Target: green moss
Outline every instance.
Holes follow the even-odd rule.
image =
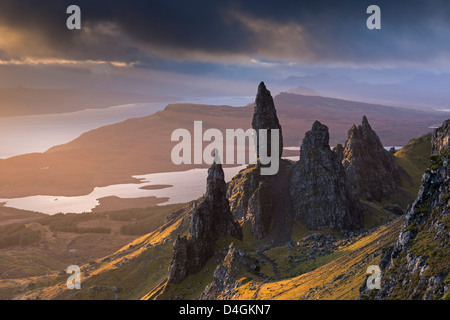
[[[442,300],[450,300],[450,291],[449,291],[445,294],[444,295],[441,299]]]
[[[449,159],[450,159],[450,150],[441,150],[441,156],[446,158]]]
[[[414,255],[422,257],[425,261],[426,264],[430,265],[430,268],[425,272],[431,275],[437,274],[437,272],[441,272],[449,269],[448,262],[447,253],[445,249],[441,247],[439,242],[435,241],[433,238],[433,232],[423,230],[418,233],[412,246],[411,249]]]
[[[439,220],[439,223],[443,223],[442,224],[445,228],[450,229],[450,215],[446,215],[445,217]]]

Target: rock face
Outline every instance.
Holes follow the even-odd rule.
[[[204,266],[207,261],[214,253],[214,246],[218,238],[222,236],[230,235],[238,239],[242,240],[242,230],[238,223],[234,222],[226,195],[226,184],[224,180],[224,173],[221,164],[213,164],[208,171],[206,194],[194,204],[188,237],[178,237],[174,244],[174,250],[173,259],[169,271],[169,283],[178,283],[182,281],[189,275],[197,272]]]
[[[308,229],[315,230],[330,228],[336,230],[353,230],[358,229],[362,226],[361,207],[346,177],[344,169],[335,153],[330,148],[328,127],[316,121],[313,125],[311,130],[306,133],[301,146],[299,161],[293,165],[290,186],[290,196],[292,201],[295,218],[304,222]]]
[[[433,133],[431,138],[432,142],[432,154],[438,154],[443,150],[449,150],[450,146],[449,135],[450,119],[446,121],[445,121],[441,127],[436,129]]]
[[[270,183],[266,180],[261,180],[257,188],[249,200],[248,205],[248,211],[246,218],[249,223],[252,234],[258,239],[262,238],[270,231],[270,227],[273,217],[273,212],[274,208]]]
[[[242,170],[232,178],[228,185],[227,193],[227,197],[229,201],[231,211],[233,215],[236,219],[243,219],[247,216],[248,208],[248,204],[250,199],[258,188],[260,183],[264,178],[260,174],[260,168],[258,164],[253,164],[255,165],[250,165],[246,168]]]
[[[380,267],[382,271],[381,290],[375,290],[375,293],[363,292],[360,297],[365,298],[370,297],[376,299],[433,299],[445,297],[450,299],[449,285],[450,277],[450,259],[448,255],[450,248],[450,150],[448,142],[450,134],[449,129],[449,119],[442,126],[434,131],[432,141],[432,148],[433,152],[429,167],[423,176],[421,186],[416,199],[411,206],[407,209],[406,220],[395,247],[387,252]]]
[[[400,172],[396,164],[394,156],[385,149],[376,133],[371,127],[365,115],[362,120],[362,124],[357,127],[354,125],[348,132],[348,136],[344,150],[342,163],[346,171],[350,183],[355,186],[357,192],[360,197],[366,200],[373,201],[380,201],[383,199],[389,199],[392,194],[398,190],[398,186],[401,185],[401,181]]]
[[[239,172],[229,183],[227,193],[232,214],[238,219],[245,219],[249,224],[251,232],[256,239],[261,239],[271,234],[275,242],[286,242],[289,238],[288,233],[284,230],[290,230],[289,224],[292,208],[289,192],[289,178],[288,171],[289,163],[281,159],[278,174],[270,176],[260,174],[261,164],[251,165]]]
[[[238,277],[243,271],[248,273],[259,274],[259,261],[254,258],[248,253],[232,243],[231,242],[227,253],[222,264],[218,266],[214,272],[214,276],[213,280],[205,289],[199,299],[204,300],[231,299],[233,298],[233,289],[239,286]]]
[[[252,122],[252,128],[259,132],[258,130],[263,129],[279,129],[279,156],[281,157],[283,149],[283,145],[282,130],[277,115],[273,99],[270,92],[265,85],[263,81],[259,85],[255,101],[254,108],[254,112]],[[267,137],[267,147],[269,156],[272,149],[271,148],[271,130],[268,130]],[[255,138],[255,142],[258,143],[258,134]],[[258,147],[257,152],[258,159],[260,155]]]

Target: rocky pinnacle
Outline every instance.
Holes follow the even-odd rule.
[[[178,283],[184,280],[186,276],[200,271],[207,261],[214,253],[214,246],[219,237],[230,235],[238,239],[242,240],[242,231],[240,225],[233,221],[233,217],[230,211],[229,205],[226,195],[226,185],[222,165],[214,163],[208,170],[207,184],[206,193],[195,204],[192,211],[192,217],[189,230],[189,235],[184,237],[178,237],[174,244],[174,250],[173,259],[169,271],[169,283]]]
[[[380,201],[383,199],[389,199],[392,194],[396,191],[401,183],[400,172],[398,168],[393,155],[384,148],[377,134],[371,127],[366,116],[363,115],[362,124],[358,126],[353,125],[349,131],[343,154],[343,159],[342,163],[350,180],[350,183],[354,185],[359,196],[365,200],[374,201]]]
[[[290,187],[290,195],[292,200],[295,218],[304,222],[309,229],[314,230],[329,228],[340,231],[347,231],[359,229],[362,225],[361,212],[361,206],[351,186],[347,181],[344,169],[335,153],[330,149],[328,127],[315,120],[311,130],[306,133],[301,146],[299,161],[293,165]]]
[[[283,142],[281,126],[278,119],[273,99],[270,92],[265,86],[264,82],[261,82],[258,87],[257,95],[255,101],[254,108],[254,112],[252,122],[252,127],[258,133],[260,129],[279,129],[279,155],[281,158],[283,147]],[[267,149],[270,156],[271,153],[271,137],[270,130],[268,130],[267,139]],[[257,156],[260,156],[259,150],[261,148],[257,148]],[[255,139],[255,142],[258,143],[258,134]]]

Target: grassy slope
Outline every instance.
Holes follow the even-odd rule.
[[[329,258],[331,261],[305,274],[285,280],[263,283],[256,281],[248,281],[236,290],[234,299],[298,299],[355,299],[359,293],[359,288],[363,282],[366,276],[365,271],[369,265],[378,263],[381,254],[382,248],[390,245],[396,240],[403,221],[399,218],[386,225],[380,227],[375,231],[351,244],[342,247],[330,257],[324,257],[324,263]]]
[[[403,185],[402,189],[415,198],[420,187],[422,174],[423,174],[428,166],[431,152],[431,133],[430,133],[420,137],[410,140],[408,144],[398,151],[395,154],[397,165],[405,171],[410,177],[403,176],[402,181]]]
[[[448,186],[443,185],[436,189],[431,188],[430,195],[425,191],[425,196],[418,198],[418,201],[414,207],[415,217],[408,222],[403,232],[411,232],[407,250],[402,250],[393,261],[394,267],[386,270],[386,278],[394,277],[396,280],[392,291],[392,295],[387,299],[411,300],[422,299],[427,292],[429,284],[434,277],[444,279],[444,284],[437,288],[433,289],[432,295],[432,299],[437,299],[450,300],[450,292],[443,293],[443,286],[450,284],[450,259],[448,255],[448,250],[449,244],[448,239],[450,224],[449,205],[444,200],[436,201],[436,194],[432,195],[437,189],[441,193],[440,197],[447,201],[450,199],[450,195]],[[431,155],[429,165],[427,171],[432,170],[437,170],[445,163],[443,158],[450,159],[450,152],[441,151],[441,155]],[[426,267],[426,269],[411,273],[411,267],[407,264],[409,252],[416,257],[420,257]]]
[[[96,266],[95,260],[112,254],[135,239],[141,234],[148,234],[164,224],[164,220],[168,214],[186,206],[185,204],[172,205],[140,209],[134,209],[79,215],[70,214],[66,215],[52,216],[43,215],[31,222],[25,222],[24,225],[40,232],[40,242],[26,246],[17,246],[0,249],[0,299],[8,299],[21,297],[30,290],[36,294],[37,289],[68,278],[68,275],[54,276],[59,272],[63,270],[72,264],[81,265],[87,265],[91,268]],[[58,226],[75,226],[92,229],[92,227],[106,227],[112,229],[110,234],[62,232],[50,230],[50,223],[54,223]],[[136,235],[127,235],[121,234],[121,229],[124,225],[130,231],[137,231]],[[167,247],[167,260],[171,260],[171,243]],[[159,249],[151,249],[155,252],[148,252],[149,256],[158,255]]]
[[[260,261],[260,274],[258,275],[242,271],[240,281],[247,285],[237,292],[236,299],[248,299],[261,298],[257,296],[251,296],[259,286],[264,291],[267,285],[268,290],[262,299],[275,299],[270,294],[273,290],[271,284],[275,286],[280,285],[285,289],[290,287],[291,280],[293,285],[297,286],[295,279],[309,274],[322,267],[339,265],[340,273],[346,274],[345,279],[351,276],[345,272],[356,273],[350,269],[361,268],[360,263],[369,256],[375,253],[379,254],[383,247],[391,243],[397,238],[402,217],[378,228],[375,232],[359,238],[354,243],[350,242],[331,253],[301,262],[295,263],[289,257],[294,255],[300,257],[308,252],[296,252],[296,247],[284,246],[275,247],[264,251],[266,259],[262,259],[257,250],[259,242],[252,235],[247,224],[243,222],[243,241],[230,237],[220,239],[216,245],[216,253],[199,272],[186,278],[181,284],[169,284],[162,295],[155,294],[161,288],[153,288],[142,299],[151,299],[156,297],[161,300],[172,299],[183,299],[194,300],[198,298],[208,284],[212,281],[214,271],[222,262],[230,243],[233,242],[238,246],[247,251]],[[331,233],[340,239],[342,235],[331,230],[311,231],[297,221],[292,230],[291,239],[295,242],[309,234],[316,233],[326,234]],[[365,277],[364,273],[360,273],[355,279],[344,283],[344,288],[350,281],[352,285],[351,292],[343,298],[350,299],[355,299],[359,293],[358,289]],[[307,288],[319,287],[319,282],[310,281]],[[298,299],[295,295],[291,297],[284,297],[281,299]],[[322,279],[324,275],[320,274],[317,279]],[[373,264],[378,264],[376,260]]]

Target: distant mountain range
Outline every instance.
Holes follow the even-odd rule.
[[[347,76],[333,76],[323,73],[321,74],[302,76],[293,76],[289,77],[280,83],[281,86],[288,88],[306,87],[319,92],[323,95],[333,97],[351,100],[362,101],[391,105],[408,107],[434,109],[450,108],[450,94],[448,91],[448,83],[450,83],[450,74],[444,74],[440,75],[428,74],[418,75],[408,80],[401,82],[389,84],[376,84],[359,82]]]

